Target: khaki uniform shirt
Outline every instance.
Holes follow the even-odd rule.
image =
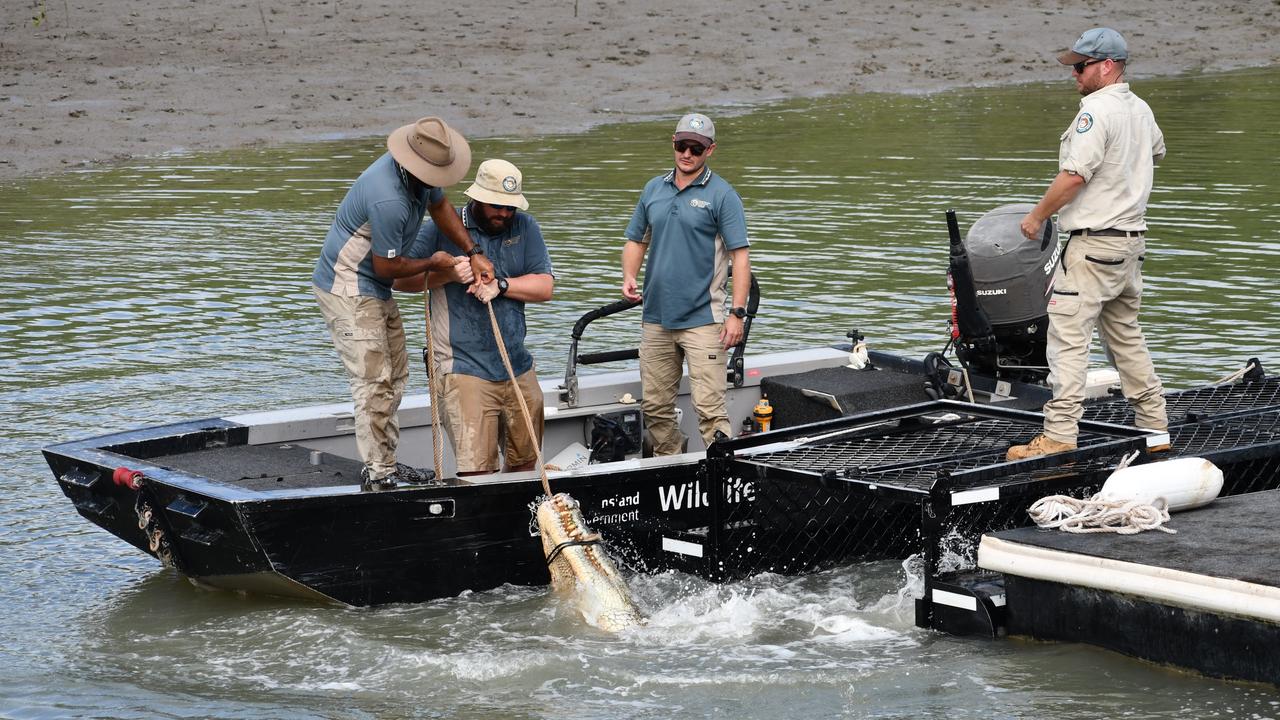
[[[1163,136],[1147,103],[1129,91],[1128,83],[1118,83],[1104,87],[1080,99],[1080,109],[1071,126],[1062,134],[1059,153],[1060,170],[1075,173],[1086,181],[1080,193],[1059,211],[1060,226],[1066,231],[1113,229],[1131,231],[1146,231],[1145,213],[1153,182],[1153,166],[1166,154]]]

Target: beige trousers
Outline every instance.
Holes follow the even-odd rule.
[[[375,480],[394,473],[399,435],[398,410],[408,378],[408,366],[403,322],[394,298],[386,301],[371,297],[345,297],[332,294],[312,286],[332,340],[347,373],[354,404],[354,418],[358,453]]]
[[[655,455],[679,454],[683,441],[683,435],[676,424],[675,405],[683,372],[683,366],[687,360],[692,401],[699,418],[699,431],[705,443],[711,444],[716,429],[730,436],[732,429],[728,419],[725,400],[726,380],[726,355],[720,341],[721,325],[717,323],[681,330],[668,330],[657,324],[643,323],[640,351],[640,370],[643,395],[641,405]]]
[[[507,468],[525,465],[537,459],[544,427],[544,399],[534,368],[517,377],[517,383],[526,403],[537,437],[531,440],[520,405],[509,380],[496,382],[472,376],[453,373],[444,375],[442,385],[441,420],[453,443],[458,472],[495,472],[500,469],[498,453],[499,443],[503,445]]]
[[[1137,427],[1163,430],[1168,427],[1162,384],[1154,369],[1138,319],[1142,290],[1141,266],[1145,255],[1145,238],[1081,235],[1071,238],[1056,276],[1049,311],[1047,358],[1050,369],[1049,381],[1054,397],[1044,405],[1044,435],[1060,442],[1075,443],[1083,410],[1090,343],[1096,325],[1109,361],[1118,370],[1124,395],[1135,409]]]

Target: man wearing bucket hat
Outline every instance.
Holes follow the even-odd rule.
[[[429,287],[435,369],[441,376],[441,420],[453,443],[458,475],[527,470],[535,467],[542,436],[544,400],[532,358],[524,343],[526,332],[525,303],[550,301],[555,286],[552,265],[540,227],[529,213],[520,169],[503,159],[489,159],[479,165],[474,182],[463,192],[470,200],[452,220],[461,222],[474,246],[482,249],[494,264],[492,281],[472,284],[472,273],[464,262],[433,269],[427,274],[396,281],[396,290],[417,291]],[[425,256],[442,252],[460,259],[467,255],[435,216],[420,229],[412,253]],[[531,439],[495,340],[486,305],[491,305],[537,437]],[[502,444],[504,462],[499,462],[498,447]]]
[[[1123,392],[1135,411],[1136,426],[1161,431],[1168,429],[1162,383],[1156,373],[1138,319],[1142,290],[1141,266],[1145,256],[1146,208],[1153,183],[1154,165],[1166,154],[1163,136],[1148,105],[1131,92],[1124,76],[1128,55],[1125,39],[1112,28],[1093,28],[1082,34],[1071,49],[1058,57],[1060,63],[1071,66],[1081,100],[1080,109],[1060,139],[1059,172],[1038,204],[1021,222],[1022,233],[1030,239],[1038,239],[1051,215],[1058,211],[1060,226],[1070,233],[1053,284],[1050,302],[1047,353],[1053,397],[1045,403],[1043,432],[1027,444],[1010,447],[1006,459],[1017,460],[1075,449],[1085,393],[1089,350],[1095,323],[1109,358],[1119,373]],[[1153,451],[1168,450],[1167,440],[1148,448]]]
[[[644,299],[640,358],[642,409],[655,455],[681,453],[685,441],[676,421],[675,402],[686,359],[694,408],[698,413],[700,435],[709,446],[718,433],[728,436],[732,431],[725,404],[726,350],[737,344],[743,336],[750,273],[748,232],[742,200],[731,185],[705,165],[716,149],[714,123],[705,115],[693,112],[680,118],[672,138],[675,168],[647,182],[627,228],[622,256],[622,296],[633,301]],[[725,287],[730,267],[734,278],[731,309],[725,311]],[[647,252],[643,294],[637,286],[637,275]]]
[[[389,488],[401,482],[425,482],[431,478],[426,472],[397,462],[398,409],[409,374],[402,318],[391,292],[393,280],[435,269],[456,268],[459,261],[447,252],[418,258],[408,252],[428,211],[470,260],[457,270],[467,277],[492,277],[492,265],[473,245],[442,189],[457,183],[469,170],[470,150],[465,138],[437,117],[427,117],[393,131],[387,139],[388,152],[369,166],[349,189],[338,208],[313,273],[313,289],[335,347],[347,373],[353,398],[357,447],[364,465],[362,483],[366,489]]]

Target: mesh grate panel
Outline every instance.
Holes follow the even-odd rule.
[[[1273,429],[1277,420],[1277,413],[1271,412],[1256,416],[1247,416],[1224,421],[1199,423],[1170,428],[1172,456],[1207,457],[1212,460],[1215,454],[1256,445],[1270,445],[1277,442]]]
[[[859,436],[783,451],[753,455],[752,460],[797,470],[820,473],[832,470],[842,474],[849,471],[874,472],[877,467],[908,463],[918,465],[948,460],[960,455],[987,454],[1003,454],[1010,444],[1009,439],[1025,433],[1025,424],[1002,419],[984,419],[914,428],[904,431]]]
[[[756,501],[735,506],[725,519],[721,539],[721,569],[729,579],[767,572],[794,574],[806,572],[847,559],[874,559],[904,557],[919,545],[920,525],[918,504],[893,502],[856,493],[844,482],[828,488],[815,481],[757,481]]]
[[[932,489],[940,473],[957,475],[951,487],[958,490],[970,487],[991,485],[990,481],[979,478],[967,483],[961,472],[991,466],[1005,462],[1005,453],[1011,443],[1006,440],[995,451],[962,458],[953,458],[920,466],[864,472],[856,476],[861,480],[887,486],[902,487],[927,492]],[[1038,480],[1057,479],[1066,474],[1074,475],[1112,467],[1120,460],[1120,456],[1104,456],[1096,458],[1082,459],[1060,468],[1052,467],[1026,472],[1015,472],[1002,476],[997,484],[1006,485]],[[1082,446],[1092,441],[1104,441],[1110,438],[1085,433],[1080,439]]]
[[[1200,422],[1208,417],[1280,406],[1280,376],[1261,380],[1201,388],[1172,393],[1166,396],[1168,420],[1171,426],[1192,422]],[[1134,412],[1126,399],[1119,399],[1085,406],[1083,419],[1123,425],[1134,425]]]

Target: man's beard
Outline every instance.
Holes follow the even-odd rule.
[[[514,215],[512,216],[490,219],[482,217],[480,221],[481,228],[486,234],[495,235],[509,230],[514,220]]]

